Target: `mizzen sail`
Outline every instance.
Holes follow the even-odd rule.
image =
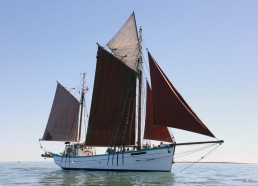
[[[156,125],[153,124],[153,110],[152,95],[152,91],[147,81],[147,94],[146,113],[145,128],[144,135],[144,139],[147,139],[160,141],[169,142],[173,142],[171,138],[170,134],[166,126]]]
[[[162,125],[176,128],[201,134],[206,135],[211,137],[215,137],[199,118],[185,101],[166,76],[148,51],[149,63],[150,67],[151,81],[153,97],[153,120],[154,124],[158,125]]]
[[[80,104],[76,98],[69,92],[59,83],[58,83],[51,111],[45,131],[42,139],[44,140],[53,141],[77,141],[78,131],[78,117]]]
[[[92,101],[87,134],[85,143],[88,145],[100,146],[121,145],[135,145],[135,105],[136,73],[134,71],[118,59],[99,45],[98,49],[96,70]]]
[[[140,54],[139,53],[139,46],[138,35],[137,30],[135,16],[133,12],[131,15],[125,23],[113,38],[109,41],[107,45],[115,56],[131,68],[136,71],[138,68],[138,59]]]

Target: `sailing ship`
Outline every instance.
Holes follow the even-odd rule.
[[[98,44],[97,59],[94,85],[90,112],[87,129],[86,137],[82,141],[82,123],[83,111],[85,104],[84,97],[87,87],[85,84],[85,74],[84,74],[81,93],[81,98],[79,102],[68,90],[58,83],[52,107],[48,121],[42,140],[47,141],[61,141],[65,142],[65,151],[59,154],[46,151],[43,157],[52,157],[57,165],[64,169],[107,170],[142,171],[161,171],[170,172],[174,161],[175,146],[182,145],[209,143],[223,143],[223,141],[218,140],[202,142],[180,143],[176,143],[170,128],[176,128],[204,135],[215,138],[214,134],[208,129],[186,102],[170,81],[152,56],[148,50],[149,67],[151,82],[143,82],[142,33],[141,27],[138,33],[134,14],[133,12],[125,23],[113,38],[107,44],[108,50]],[[97,154],[95,148],[97,147],[104,147],[107,149],[105,153]],[[157,146],[151,146],[148,140],[154,140],[162,142]],[[146,100],[144,105],[142,88],[146,85]],[[144,139],[147,143],[142,143]]]

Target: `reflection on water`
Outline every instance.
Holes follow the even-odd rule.
[[[85,171],[81,170],[77,171],[71,170],[63,170],[55,170],[47,172],[40,178],[40,184],[49,184],[53,183],[63,185],[120,185],[170,185],[174,183],[174,178],[172,173],[168,172],[163,172],[159,173],[155,172],[121,172],[99,171]]]
[[[25,185],[89,185],[174,185],[179,186],[184,185],[224,185],[228,186],[237,185],[258,185],[258,164],[241,164],[207,163],[196,164],[190,168],[182,172],[179,172],[190,164],[174,164],[171,172],[115,172],[103,171],[63,170],[57,166],[52,162],[46,162],[34,163],[23,162],[19,163],[15,162],[16,163],[0,163],[0,185],[16,185],[20,184]]]

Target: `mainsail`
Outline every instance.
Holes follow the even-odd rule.
[[[135,145],[135,102],[136,92],[135,94],[136,86],[136,72],[123,63],[118,59],[107,51],[102,46],[98,46],[97,62],[91,108],[87,133],[85,144],[90,145],[99,146],[122,145]]]
[[[215,137],[194,112],[185,101],[166,76],[149,52],[148,52],[151,80],[152,89],[153,97],[153,123],[156,125],[161,125],[185,130],[213,137]]]
[[[144,135],[144,139],[154,140],[168,142],[173,142],[170,135],[168,130],[166,126],[156,125],[153,124],[153,110],[152,95],[152,91],[147,81],[147,94],[146,113],[145,128]]]
[[[133,12],[132,14],[118,32],[108,43],[107,45],[111,50],[115,56],[126,64],[131,68],[136,71],[138,68],[138,59],[140,54],[138,36],[137,30],[135,16]]]
[[[57,83],[57,87],[51,111],[45,131],[42,139],[44,140],[55,141],[77,141],[78,131],[78,116],[80,104],[76,98],[69,92],[59,83]]]

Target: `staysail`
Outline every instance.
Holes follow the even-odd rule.
[[[107,45],[115,56],[130,67],[131,68],[136,71],[138,68],[138,59],[140,54],[138,37],[137,29],[136,24],[135,15],[133,12],[131,15],[125,23],[113,38],[109,41]]]
[[[101,146],[120,145],[135,145],[135,99],[136,95],[135,91],[136,87],[136,73],[130,68],[102,47],[98,46],[97,62],[94,85],[91,108],[87,133],[86,140],[87,145]]]
[[[185,101],[166,76],[148,51],[149,64],[150,68],[152,90],[153,96],[153,121],[155,125],[161,125],[185,130],[205,135],[212,137],[215,137],[199,118],[189,106]]]
[[[53,141],[77,141],[78,131],[78,117],[80,104],[76,98],[69,92],[59,83],[57,83],[57,87],[51,111],[45,131],[42,139],[44,140]]]
[[[168,130],[166,126],[156,125],[153,124],[153,110],[152,95],[152,91],[147,81],[147,94],[146,113],[145,128],[144,135],[144,139],[147,139],[160,141],[169,142],[173,142],[170,135]]]

